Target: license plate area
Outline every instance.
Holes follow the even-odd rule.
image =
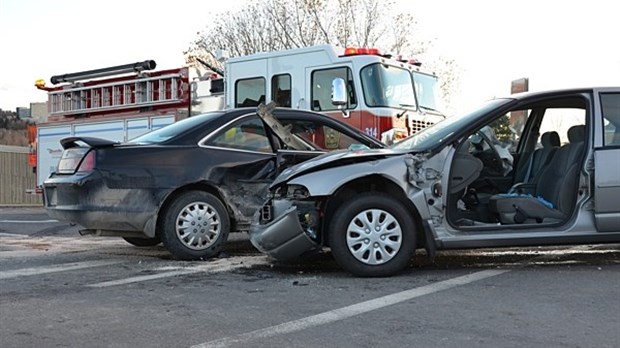
[[[45,189],[45,201],[47,206],[49,207],[56,206],[57,204],[57,191],[56,187],[50,187]]]

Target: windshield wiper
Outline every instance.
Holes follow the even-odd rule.
[[[443,115],[440,111],[431,107],[426,106],[422,105],[419,105],[419,107],[428,111],[431,111],[436,112]]]
[[[421,105],[420,104],[420,108],[424,109],[425,110],[435,112],[445,119],[448,117],[440,111],[436,109],[429,107]]]
[[[417,105],[401,103],[398,105],[402,108],[415,108],[416,106]],[[408,110],[406,109],[396,115],[397,118],[401,118]]]

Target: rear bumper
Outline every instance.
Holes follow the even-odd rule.
[[[78,224],[87,229],[98,230],[138,232],[143,232],[150,220],[156,217],[158,205],[152,191],[143,189],[109,189],[96,172],[86,175],[58,176],[52,176],[45,181],[43,187],[44,206],[48,215],[58,220]]]
[[[300,222],[297,207],[287,200],[279,200],[268,203],[272,205],[271,210],[274,217],[271,221],[264,223],[260,223],[260,212],[256,214],[254,219],[250,228],[250,241],[258,250],[277,260],[287,260],[294,259],[310,251],[319,249],[320,245],[311,238],[304,230]]]

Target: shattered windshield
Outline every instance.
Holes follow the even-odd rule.
[[[455,116],[449,117],[431,126],[426,128],[403,140],[390,146],[392,149],[401,150],[411,150],[424,151],[431,148],[439,143],[445,142],[447,138],[459,130],[466,127],[501,105],[510,101],[512,99],[494,99],[488,101],[481,106],[470,112]]]
[[[129,140],[127,143],[134,144],[156,144],[164,142],[174,137],[179,134],[185,133],[185,132],[210,119],[214,119],[223,114],[223,112],[211,112],[194,116],[179,121],[159,129],[150,132]]]

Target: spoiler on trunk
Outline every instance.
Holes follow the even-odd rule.
[[[120,142],[99,138],[93,137],[68,137],[60,140],[61,146],[65,149],[76,147],[80,146],[76,143],[79,141],[85,143],[91,147],[103,147],[112,146]]]

